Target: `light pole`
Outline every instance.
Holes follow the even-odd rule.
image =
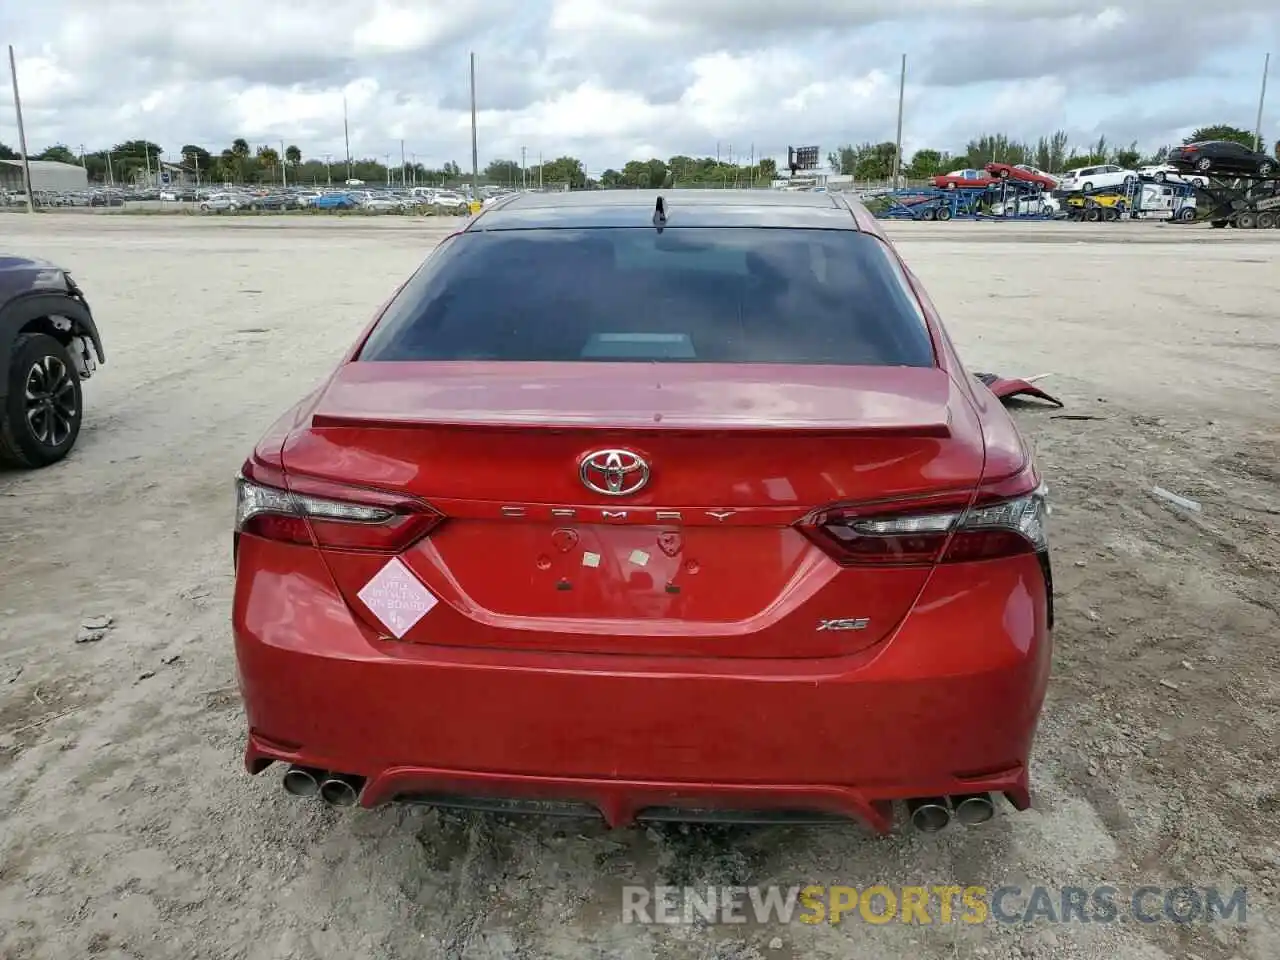
[[[22,153],[24,182],[28,213],[34,213],[34,201],[25,131],[23,120],[16,68],[16,60],[13,46],[9,45],[8,50],[17,127],[19,135],[19,145]]]
[[[898,112],[896,145],[893,172],[893,189],[899,188],[899,178],[902,167],[902,135],[906,66],[906,54],[902,54],[902,60]]]
[[[1270,53],[1267,53],[1264,63],[1264,68],[1255,131],[1255,141],[1254,148],[1255,152],[1261,152],[1261,131],[1263,114],[1266,95],[1269,67]],[[15,92],[16,90],[16,80],[15,82]]]
[[[343,101],[344,138],[346,158],[347,180],[352,179],[351,153],[350,149],[347,100],[344,94]]]
[[[475,60],[474,51],[470,55],[470,96],[471,118],[472,154],[472,202],[478,201],[479,196],[478,181],[478,149],[476,111]]]
[[[522,189],[527,189],[528,184],[526,158],[526,147],[522,146],[521,151],[522,183]]]

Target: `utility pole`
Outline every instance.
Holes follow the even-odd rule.
[[[406,172],[405,149],[404,139],[400,139],[401,167],[400,171],[401,175],[401,188],[407,186],[406,181],[407,177]]]
[[[325,154],[325,160],[327,181],[327,185],[331,187],[332,185],[331,162],[331,154]]]
[[[24,181],[28,213],[34,213],[34,202],[27,147],[16,68],[16,60],[13,46],[9,45],[8,50],[16,119],[19,136],[19,144],[22,154]]]
[[[287,188],[287,179],[286,168],[287,164],[284,141],[280,140],[280,147],[279,161],[281,166],[282,184],[282,188]]]
[[[385,162],[386,184],[389,188],[391,184],[390,163],[391,155],[385,155]]]
[[[542,190],[543,184],[543,155],[540,150],[538,160],[538,186],[539,190]]]
[[[347,104],[347,100],[344,94],[343,101],[344,131],[344,139],[346,159],[347,179],[352,179],[351,153],[350,148]]]
[[[521,151],[522,183],[522,189],[527,189],[527,182],[526,147],[522,146]]]
[[[479,200],[478,170],[478,148],[476,110],[475,59],[474,51],[470,55],[470,96],[471,118],[472,156],[472,202]]]
[[[899,185],[899,179],[902,167],[902,136],[906,67],[906,55],[904,52],[902,59],[898,113],[896,146],[893,173],[893,188],[897,189]]]
[[[1255,130],[1255,140],[1254,149],[1256,153],[1262,151],[1261,140],[1261,135],[1262,121],[1266,95],[1269,67],[1270,53],[1267,53],[1265,58],[1263,76]]]

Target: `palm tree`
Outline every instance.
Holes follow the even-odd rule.
[[[302,161],[302,155],[299,147],[295,145],[289,145],[285,151],[285,157],[288,163],[294,167],[301,165]]]
[[[267,169],[269,175],[273,180],[280,160],[279,155],[275,149],[269,146],[264,145],[257,148],[256,155],[260,164]]]

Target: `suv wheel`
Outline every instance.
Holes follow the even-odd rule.
[[[57,340],[46,334],[35,333],[20,335],[14,342],[7,378],[8,393],[0,419],[0,462],[30,468],[47,466],[61,460],[73,447],[80,429],[83,409],[79,376],[67,351]]]

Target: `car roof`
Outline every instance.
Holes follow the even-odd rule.
[[[486,231],[549,228],[634,227],[651,225],[659,196],[663,200],[668,226],[806,228],[859,230],[853,204],[836,194],[773,190],[691,189],[685,190],[599,190],[545,193],[520,193],[498,200],[468,225],[468,231]]]

